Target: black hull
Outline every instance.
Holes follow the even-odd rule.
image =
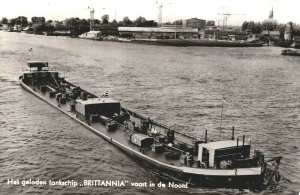
[[[210,175],[188,174],[181,171],[157,164],[152,161],[145,159],[141,158],[133,153],[127,151],[122,148],[120,148],[128,154],[138,163],[148,170],[154,173],[158,177],[166,181],[165,183],[171,182],[175,182],[177,184],[183,184],[188,183],[188,186],[199,187],[219,188],[240,189],[246,189],[259,190],[263,189],[263,175],[247,176],[214,176]]]
[[[169,181],[173,181],[179,184],[188,183],[192,185],[199,186],[211,187],[215,188],[219,187],[232,188],[236,188],[240,189],[244,188],[259,189],[263,186],[263,173],[258,174],[242,175],[237,175],[237,169],[235,174],[228,175],[215,175],[206,170],[208,174],[190,173],[184,169],[171,165],[160,162],[145,155],[140,151],[133,150],[130,148],[106,135],[100,131],[92,127],[88,124],[75,116],[64,110],[52,102],[48,100],[42,96],[30,87],[21,81],[20,82],[22,87],[34,95],[67,115],[74,120],[78,122],[91,131],[117,147],[122,150],[142,165],[147,169],[155,173],[159,176]],[[120,129],[124,127],[120,125]]]
[[[288,54],[283,54],[281,55],[290,56],[300,56],[300,53],[292,53]]]
[[[214,47],[260,47],[263,45],[260,43],[254,43],[246,42],[248,43],[233,42],[219,41],[199,40],[132,40],[132,43],[147,44],[152,45],[171,46],[185,47],[190,46],[195,46]]]

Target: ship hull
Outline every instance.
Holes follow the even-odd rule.
[[[132,43],[136,43],[153,45],[172,46],[177,46],[181,47],[194,46],[214,47],[261,47],[262,45],[261,43],[243,42],[245,43],[237,42],[220,41],[214,40],[181,40],[175,39],[177,40],[168,39],[170,40],[165,39],[157,40],[143,40],[135,39],[137,40],[132,40]]]
[[[300,53],[285,53],[287,54],[283,54],[281,55],[290,56],[300,56]]]
[[[62,108],[58,105],[54,103],[51,99],[37,91],[38,89],[35,87],[26,85],[20,78],[20,83],[23,88],[34,95],[65,114],[85,127],[94,133],[117,147],[122,150],[134,159],[145,168],[148,170],[150,170],[158,176],[169,181],[174,181],[177,183],[188,183],[192,185],[199,186],[216,187],[237,188],[239,189],[244,188],[259,189],[262,187],[263,179],[263,172],[260,167],[250,168],[242,168],[226,170],[218,169],[193,168],[191,167],[182,167],[176,166],[162,162],[156,159],[150,157],[144,154],[143,151],[135,149],[130,146],[120,142],[112,136],[111,136],[105,132],[104,127],[100,128],[96,128],[84,121],[79,118],[74,114],[69,111]],[[119,128],[123,128],[123,126],[119,124]]]

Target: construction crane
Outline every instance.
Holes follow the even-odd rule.
[[[95,11],[94,8],[88,7],[88,8],[90,11],[90,31],[93,31],[94,29],[94,15]]]
[[[246,15],[244,14],[239,14],[225,13],[218,13],[218,15],[223,15],[223,27],[224,29],[228,27],[227,26],[228,17],[232,15]]]
[[[163,5],[160,1],[156,1],[156,5],[158,5],[158,26],[161,27],[162,23],[162,17],[163,13],[162,15],[163,9]],[[169,5],[173,4],[170,2],[166,2],[168,3],[164,3],[164,5],[169,4]]]
[[[160,28],[162,24],[162,10],[163,4],[160,2],[156,1],[156,3],[158,6],[158,24]]]

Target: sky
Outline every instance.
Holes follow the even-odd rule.
[[[213,20],[221,25],[223,18],[222,13],[227,13],[231,14],[228,19],[228,25],[240,25],[245,21],[261,22],[268,17],[273,5],[274,15],[274,19],[281,23],[286,23],[290,21],[294,23],[300,24],[300,13],[299,9],[300,5],[300,0],[0,0],[0,17],[14,18],[20,16],[25,16],[29,19],[34,16],[43,16],[48,20],[63,20],[70,17],[89,18],[89,7],[95,8],[95,19],[101,19],[101,15],[108,14],[111,22],[113,19],[122,20],[124,16],[128,16],[131,20],[135,20],[137,17],[142,16],[149,20],[158,20],[158,1],[163,4],[162,11],[162,22],[172,22],[179,19],[186,19],[194,17],[207,20]]]

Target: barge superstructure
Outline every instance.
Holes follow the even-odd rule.
[[[121,149],[134,158],[145,165],[160,176],[171,181],[182,182],[198,186],[241,188],[249,188],[260,189],[270,183],[271,180],[279,178],[278,167],[281,157],[276,157],[266,161],[263,153],[257,150],[251,156],[251,143],[245,141],[245,136],[241,139],[235,139],[233,132],[231,140],[213,141],[208,141],[206,130],[204,139],[200,139],[194,136],[183,133],[137,113],[122,106],[120,101],[115,100],[109,97],[107,93],[101,96],[97,96],[65,80],[58,71],[48,69],[48,62],[42,61],[28,61],[28,68],[19,78],[21,86],[34,95],[57,109],[61,111],[93,132]]]

